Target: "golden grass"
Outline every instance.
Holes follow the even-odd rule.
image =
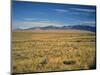
[[[62,31],[27,31],[17,31],[12,33],[12,72],[15,73],[19,73],[36,72],[41,72],[54,71],[71,70],[92,69],[90,68],[95,65],[95,33],[85,31],[73,30],[64,30]]]

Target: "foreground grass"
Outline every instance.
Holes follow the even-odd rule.
[[[28,31],[30,32],[24,31],[26,32],[19,31],[13,32],[12,37],[12,72],[15,73],[19,73],[36,72],[42,72],[53,71],[70,70],[75,70],[90,69],[95,68],[92,66],[95,66],[95,33],[83,31],[76,31],[69,30],[65,31],[57,32],[50,31],[34,32]]]

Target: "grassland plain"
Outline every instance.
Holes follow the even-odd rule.
[[[12,32],[12,72],[15,73],[19,73],[36,72],[44,72],[53,71],[74,70],[91,69],[96,67],[94,67],[95,65],[95,48],[96,50],[95,45],[96,44],[95,41],[96,41],[95,38],[96,38],[95,33],[87,31],[73,30],[48,30],[43,31],[39,30],[33,31],[29,31],[25,30],[27,31],[16,31]]]

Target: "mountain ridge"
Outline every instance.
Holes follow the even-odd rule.
[[[70,29],[83,30],[94,32],[96,32],[96,27],[94,26],[90,26],[84,25],[86,26],[80,25],[68,26],[62,26],[60,27],[54,26],[50,25],[52,26],[39,27],[33,27],[25,29],[17,29],[20,30],[34,30],[38,29],[45,30],[65,30]]]

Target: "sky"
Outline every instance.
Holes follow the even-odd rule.
[[[96,7],[94,6],[78,5],[68,4],[64,4],[48,3],[33,2],[17,1],[12,1],[12,27],[13,29],[17,29],[20,28],[25,29],[33,27],[37,27],[52,26],[62,26],[77,25],[87,25],[94,26],[96,25],[95,20],[96,22]]]

